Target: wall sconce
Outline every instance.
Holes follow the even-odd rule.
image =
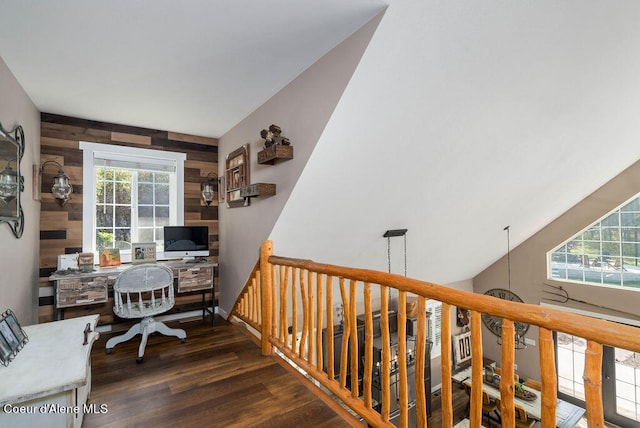
[[[207,175],[204,182],[201,185],[201,192],[202,198],[206,206],[209,207],[211,203],[214,199],[216,190],[218,186],[218,179],[217,174],[212,172]],[[210,178],[211,174],[215,177]]]
[[[53,183],[51,187],[51,191],[61,206],[64,206],[69,199],[70,195],[73,191],[73,187],[69,182],[69,177],[64,172],[61,165],[57,162],[52,160],[48,160],[43,163],[38,170],[38,179],[37,188],[40,189],[40,184],[42,180],[42,176],[45,166],[50,163],[57,165],[58,169],[58,173],[54,177]]]
[[[4,170],[0,174],[0,200],[7,204],[16,198],[18,191],[18,178],[17,171],[15,171],[9,166],[15,160],[11,159],[7,164]]]

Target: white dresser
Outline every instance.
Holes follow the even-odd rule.
[[[91,387],[91,370],[90,355],[92,346],[99,335],[95,330],[99,318],[98,314],[24,327],[22,327],[30,340],[7,367],[0,366],[0,427],[81,427],[84,413],[102,411],[101,407],[95,408],[85,406]],[[91,332],[84,334],[88,324]]]

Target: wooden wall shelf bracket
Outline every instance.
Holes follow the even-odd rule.
[[[277,161],[281,161],[293,159],[293,146],[287,145],[272,145],[257,153],[258,164],[265,164],[274,165]]]
[[[247,186],[242,187],[240,190],[240,197],[245,198],[255,197],[262,196],[271,196],[276,194],[276,184],[266,183],[255,183]]]

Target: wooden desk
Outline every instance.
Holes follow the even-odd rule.
[[[64,320],[64,309],[70,307],[107,303],[109,292],[121,271],[135,265],[127,264],[116,267],[103,268],[97,267],[91,272],[55,273],[48,278],[54,282],[53,304],[54,308],[54,320],[58,320],[59,316]],[[214,285],[215,269],[219,264],[213,262],[187,263],[181,260],[157,262],[170,268],[174,272],[176,293],[186,293],[198,291],[202,292],[202,306],[203,319],[208,311],[212,316],[212,326],[215,322],[215,289]],[[207,292],[211,293],[211,302],[206,302],[205,296]],[[208,310],[208,303],[211,303],[212,310]]]
[[[558,399],[556,413],[556,427],[565,428],[574,426],[581,417],[585,413],[585,409],[560,399]],[[541,420],[541,392],[524,386],[525,388],[537,394],[537,398],[532,401],[523,400],[514,396],[514,402],[523,408],[532,419]],[[465,383],[471,385],[471,366],[452,375],[453,380],[461,384]],[[500,390],[494,386],[483,383],[483,390],[488,393],[490,397],[500,399]]]
[[[23,328],[30,340],[7,367],[0,366],[0,426],[13,427],[81,427],[84,412],[90,409],[84,407],[91,388],[91,377],[90,354],[92,346],[99,335],[95,330],[99,316],[92,315],[67,320],[27,326]],[[88,323],[93,331],[88,334],[86,346],[84,343],[84,330]],[[102,411],[99,407],[94,411]]]

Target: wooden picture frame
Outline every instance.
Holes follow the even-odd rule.
[[[101,250],[100,249],[99,266],[102,267],[113,267],[121,265],[120,250],[119,248],[105,248]]]
[[[78,269],[82,272],[90,272],[94,270],[94,253],[80,253],[78,256]]]
[[[250,198],[241,196],[241,188],[248,185],[250,181],[249,173],[250,169],[249,148],[249,144],[246,144],[241,147],[233,151],[227,155],[225,163],[225,174],[224,179],[225,185],[225,197],[227,208],[246,206],[250,205]]]
[[[20,326],[14,313],[8,308],[0,317],[0,364],[7,366],[15,357],[28,341],[28,338],[26,334]]]
[[[471,332],[468,332],[453,336],[454,356],[454,361],[455,367],[459,367],[464,364],[471,360],[472,356],[471,337]]]
[[[131,264],[156,263],[156,245],[155,241],[150,243],[133,243],[132,245]]]

